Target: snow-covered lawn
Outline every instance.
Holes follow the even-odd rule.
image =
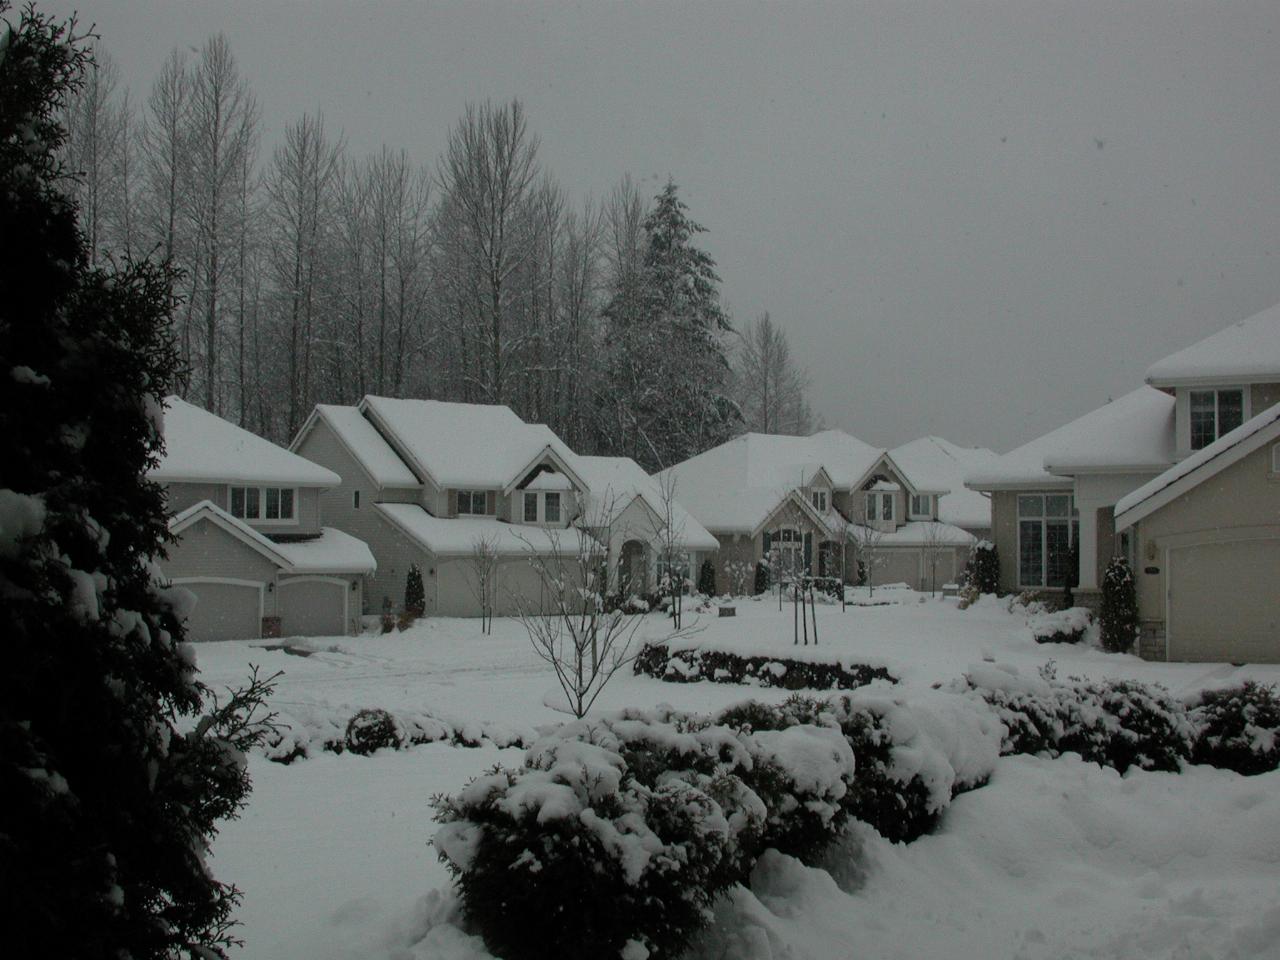
[[[780,856],[761,862],[753,891],[721,906],[724,920],[694,953],[696,957],[1162,957],[1273,957],[1280,937],[1280,773],[1251,778],[1201,767],[1176,776],[1133,771],[1124,777],[1071,757],[1055,760],[1002,758],[990,785],[956,799],[937,833],[906,846],[889,844],[868,830],[831,864],[835,879]],[[243,888],[244,956],[273,958],[404,957],[487,957],[480,946],[448,923],[447,874],[426,842],[435,831],[427,798],[454,790],[495,763],[518,764],[523,752],[489,745],[470,750],[440,743],[369,757],[321,755],[286,766],[252,758],[255,792],[241,820],[227,825],[215,847],[215,872]],[[290,641],[311,656],[263,649],[263,641],[200,645],[198,652],[205,681],[217,686],[239,681],[253,662],[267,672],[284,670],[273,703],[279,710],[347,717],[363,706],[430,714],[464,724],[526,729],[563,720],[552,674],[533,652],[518,621],[497,620],[491,636],[480,635],[478,621],[431,619],[403,633]],[[1032,672],[1053,658],[1061,675],[1132,678],[1163,683],[1176,694],[1245,677],[1280,682],[1280,667],[1149,663],[1083,646],[1034,644],[1024,618],[990,602],[959,612],[953,600],[922,598],[906,591],[877,590],[875,600],[895,599],[889,606],[818,608],[819,649],[891,668],[905,693],[954,678],[984,658]],[[662,704],[707,711],[750,696],[780,701],[788,691],[705,683],[671,684],[626,672],[608,688],[594,710]],[[792,656],[792,608],[765,601],[739,601],[733,619],[702,614],[693,642]],[[662,637],[666,621],[651,614],[641,635]]]

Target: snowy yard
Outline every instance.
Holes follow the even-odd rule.
[[[721,903],[718,922],[691,954],[697,958],[962,957],[1273,957],[1280,931],[1280,831],[1280,772],[1252,778],[1196,766],[1179,775],[1131,772],[1125,776],[1069,758],[1003,757],[989,786],[958,797],[934,835],[896,846],[860,825],[830,862],[831,875],[777,855],[758,865],[751,892]],[[440,743],[367,758],[324,754],[286,766],[252,758],[255,792],[241,820],[227,825],[215,846],[217,874],[243,888],[244,956],[277,958],[402,957],[482,958],[484,948],[449,923],[448,875],[427,843],[435,829],[427,798],[456,789],[497,762],[518,765],[523,752],[491,745],[469,750]],[[262,648],[264,642],[207,644],[198,648],[205,681],[217,686],[238,681],[251,663],[284,672],[272,704],[281,711],[349,715],[362,707],[380,707],[520,730],[560,721],[554,680],[516,621],[498,620],[492,636],[480,635],[478,621],[430,619],[404,633],[302,641],[310,657]],[[959,612],[954,600],[928,599],[903,591],[877,590],[876,598],[902,601],[886,606],[817,609],[820,643],[833,654],[890,667],[905,694],[960,676],[969,665],[989,658],[1031,674],[1052,658],[1060,675],[1132,678],[1162,683],[1176,694],[1247,677],[1276,683],[1280,667],[1148,663],[1082,646],[1035,645],[1023,617],[992,603]],[[749,697],[781,701],[788,691],[705,683],[665,683],[626,672],[607,689],[594,711],[667,703],[689,710],[709,710]],[[766,601],[744,601],[733,619],[702,614],[694,641],[791,656],[792,610]],[[661,637],[666,621],[650,615],[642,630]]]

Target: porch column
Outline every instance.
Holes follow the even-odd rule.
[[[1098,590],[1097,565],[1096,561],[1097,551],[1097,543],[1098,509],[1085,505],[1079,505],[1080,521],[1078,546],[1079,568],[1079,577],[1078,590]]]

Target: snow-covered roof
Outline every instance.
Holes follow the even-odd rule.
[[[323,528],[317,537],[286,542],[273,541],[210,501],[204,499],[170,518],[169,529],[176,534],[202,519],[214,523],[289,573],[333,573],[372,574],[376,569],[376,562],[366,542],[334,528]]]
[[[1117,502],[1115,509],[1115,522],[1117,531],[1139,521],[1175,498],[1192,489],[1258,448],[1280,437],[1280,405],[1275,405],[1182,460],[1144,485],[1132,491]]]
[[[675,478],[678,499],[708,530],[731,533],[749,533],[755,530],[790,491],[808,484],[820,468],[825,468],[835,489],[850,489],[860,484],[887,453],[839,430],[826,430],[807,437],[747,433],[661,472],[659,478]]]
[[[338,486],[341,481],[337,474],[294,453],[175,396],[165,399],[164,425],[166,450],[163,459],[147,474],[151,479],[166,483],[181,482],[232,483],[325,487]]]
[[[1095,472],[1158,472],[1174,462],[1174,398],[1159,390],[1144,386],[1009,452],[967,475],[965,483],[971,489],[1008,489],[1069,486],[1071,474]]]
[[[1280,303],[1216,333],[1153,364],[1146,372],[1146,382],[1154,386],[1193,385],[1197,383],[1239,383],[1280,381]]]
[[[553,470],[546,470],[541,472],[522,488],[528,491],[570,491],[574,488],[572,481],[561,472]]]
[[[358,408],[373,418],[380,430],[410,458],[410,467],[417,467],[444,488],[505,488],[548,449],[572,475],[576,474],[576,455],[544,424],[527,424],[506,406],[365,396]]]
[[[974,545],[978,542],[976,537],[957,526],[948,523],[933,521],[912,521],[900,526],[892,532],[881,533],[873,545],[889,547],[894,546],[921,546],[931,542],[952,546]],[[866,530],[866,526],[858,525],[854,529]]]
[[[317,418],[324,419],[341,442],[379,487],[418,488],[422,485],[412,471],[367,418],[354,406],[317,404],[312,414],[293,442],[291,449],[297,449]]]
[[[656,515],[659,523],[664,521],[667,512],[661,482],[647,474],[633,459],[625,457],[579,456],[579,465],[590,492],[585,506],[584,523],[609,525],[638,495]],[[681,504],[678,485],[672,491],[670,508],[672,525],[680,546],[687,550],[717,550],[720,542]]]
[[[939,437],[926,436],[894,448],[890,453],[893,459],[919,487],[948,491],[938,500],[938,520],[966,528],[989,528],[991,524],[991,504],[988,497],[964,486],[966,474],[987,468],[999,456],[987,448],[964,448]]]
[[[582,549],[587,535],[577,528],[550,529],[539,526],[508,523],[492,517],[437,518],[417,504],[377,503],[374,507],[405,535],[435,555],[443,557],[470,556],[480,541],[488,543],[499,556],[577,556]]]

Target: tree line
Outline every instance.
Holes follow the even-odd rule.
[[[316,402],[351,404],[367,393],[508,405],[526,421],[548,423],[574,450],[633,457],[651,471],[676,463],[745,430],[804,433],[813,427],[807,379],[791,359],[784,332],[765,314],[739,335],[720,302],[719,278],[673,181],[651,199],[626,175],[601,202],[573,199],[539,160],[539,142],[521,102],[469,104],[452,129],[442,156],[427,165],[385,146],[363,155],[330,129],[320,114],[297,118],[266,153],[259,105],[224,36],[217,35],[195,53],[172,51],[140,104],[122,88],[118,66],[99,43],[82,86],[66,103],[64,158],[93,262],[160,257],[178,269],[173,332],[183,366],[177,389],[184,397],[275,441],[290,440]]]

